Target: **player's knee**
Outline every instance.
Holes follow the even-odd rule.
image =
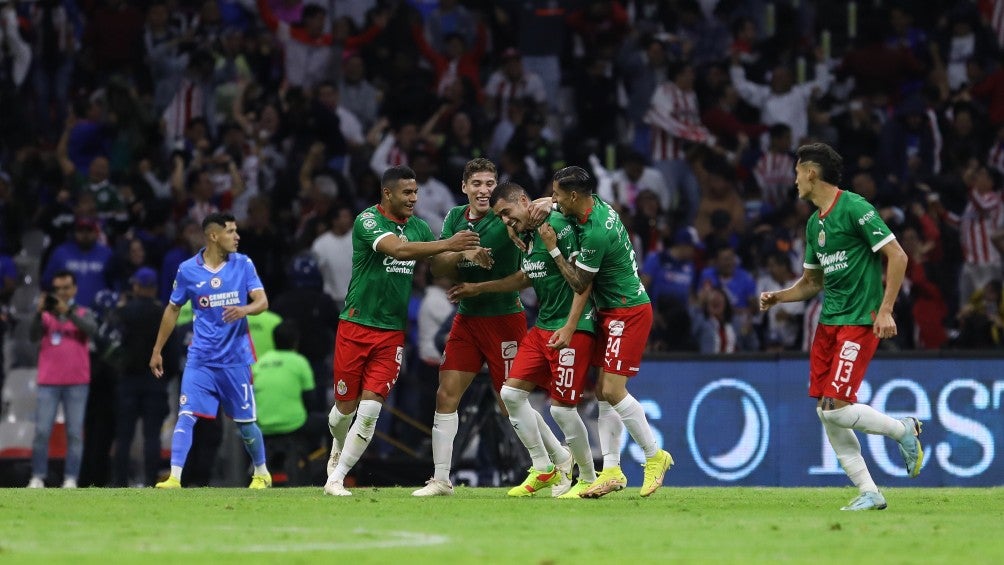
[[[528,392],[519,389],[514,387],[506,386],[501,387],[500,396],[505,406],[510,412],[517,406],[527,400],[528,396]]]
[[[550,408],[550,413],[552,417],[567,437],[572,427],[576,420],[581,420],[575,406],[573,405],[564,405],[552,404]]]
[[[437,412],[444,413],[456,412],[459,403],[460,394],[458,394],[448,388],[441,385],[437,391],[436,398],[436,402]]]

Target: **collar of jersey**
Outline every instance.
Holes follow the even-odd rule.
[[[819,217],[820,219],[824,219],[826,217],[832,212],[842,195],[844,191],[838,189],[836,196],[831,204],[825,212],[821,211]]]
[[[488,216],[492,211],[490,210],[482,216],[478,218],[471,218],[469,215],[471,211],[471,206],[469,205],[465,208],[464,215],[464,219],[472,223],[476,223],[482,220]]]
[[[397,218],[391,215],[379,204],[377,204],[377,208],[381,215],[394,222],[400,224],[406,224],[408,219]]]
[[[214,270],[206,265],[203,258],[203,254],[207,248],[203,247],[197,252],[196,257],[196,264],[203,267],[208,271],[212,273],[217,273],[226,265],[229,260],[229,254],[227,257],[221,264],[218,268]]]
[[[579,225],[583,225],[588,222],[588,221],[593,210],[593,206],[591,205],[585,212],[581,219],[577,218]]]

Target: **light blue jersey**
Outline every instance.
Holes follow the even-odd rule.
[[[247,305],[249,292],[264,288],[251,259],[241,253],[232,253],[224,264],[215,271],[208,268],[203,261],[203,248],[193,257],[183,262],[179,267],[170,299],[171,304],[179,306],[190,300],[192,304],[194,317],[193,328],[194,333],[187,357],[187,366],[228,367],[248,367],[256,361],[246,319],[242,318],[232,323],[223,323],[223,307]]]

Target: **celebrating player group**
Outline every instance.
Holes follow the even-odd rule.
[[[414,211],[419,195],[415,172],[404,166],[390,167],[381,178],[381,201],[356,216],[352,234],[352,275],[335,342],[334,377],[335,402],[328,419],[332,440],[324,494],[351,497],[344,480],[370,443],[384,402],[396,383],[402,364],[409,301],[417,259],[429,259],[432,274],[456,281],[447,296],[458,305],[441,362],[432,436],[433,476],[412,495],[419,497],[454,495],[450,478],[460,399],[485,364],[498,399],[533,463],[526,479],[507,494],[523,498],[545,490],[557,498],[599,498],[628,486],[620,461],[624,428],[645,454],[644,479],[638,494],[646,498],[658,490],[674,458],[657,444],[641,404],[628,391],[628,383],[638,372],[653,320],[652,305],[641,282],[631,238],[614,209],[594,193],[595,179],[580,166],[566,167],[553,174],[551,197],[533,200],[518,183],[497,184],[496,166],[480,157],[466,164],[461,189],[470,202],[449,211],[439,239]],[[808,222],[804,276],[790,288],[760,295],[761,308],[809,298],[825,288],[823,311],[812,348],[809,395],[817,399],[817,411],[835,453],[860,493],[844,510],[883,509],[887,504],[869,475],[853,430],[886,435],[898,441],[910,477],[919,474],[923,460],[918,419],[896,420],[856,402],[856,393],[879,339],[896,335],[892,309],[907,261],[893,234],[866,200],[838,189],[840,158],[831,147],[817,143],[799,148],[796,181],[799,195],[820,208]],[[219,403],[238,423],[255,466],[252,488],[270,487],[247,366],[251,360],[244,316],[266,310],[268,301],[250,259],[236,253],[238,238],[232,216],[212,215],[204,224],[208,245],[180,268],[150,364],[156,376],[162,373],[161,349],[175,324],[180,306],[190,298],[196,311],[194,337],[182,383],[181,411],[172,446],[172,476],[158,487],[178,487],[195,417],[213,417]],[[577,411],[592,367],[596,367],[597,429],[604,463],[598,473],[594,466],[587,430]],[[527,399],[539,387],[550,396],[550,413],[565,439],[562,443]],[[537,294],[540,308],[534,327],[529,330],[518,292],[530,286]],[[829,259],[836,253],[847,260],[837,264]],[[883,289],[882,256],[887,264]],[[842,352],[852,347],[853,360]]]

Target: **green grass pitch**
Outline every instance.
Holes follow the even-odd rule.
[[[887,489],[888,510],[852,513],[838,510],[857,493],[852,488],[663,488],[648,500],[639,498],[635,487],[597,500],[557,500],[546,497],[508,499],[504,489],[460,488],[452,498],[414,499],[409,488],[356,488],[351,499],[323,496],[320,487],[258,491],[242,489],[194,489],[159,491],[152,489],[0,489],[0,563],[217,563],[390,563],[403,565],[457,563],[611,564],[624,563],[864,563],[1004,563],[1004,488]]]

